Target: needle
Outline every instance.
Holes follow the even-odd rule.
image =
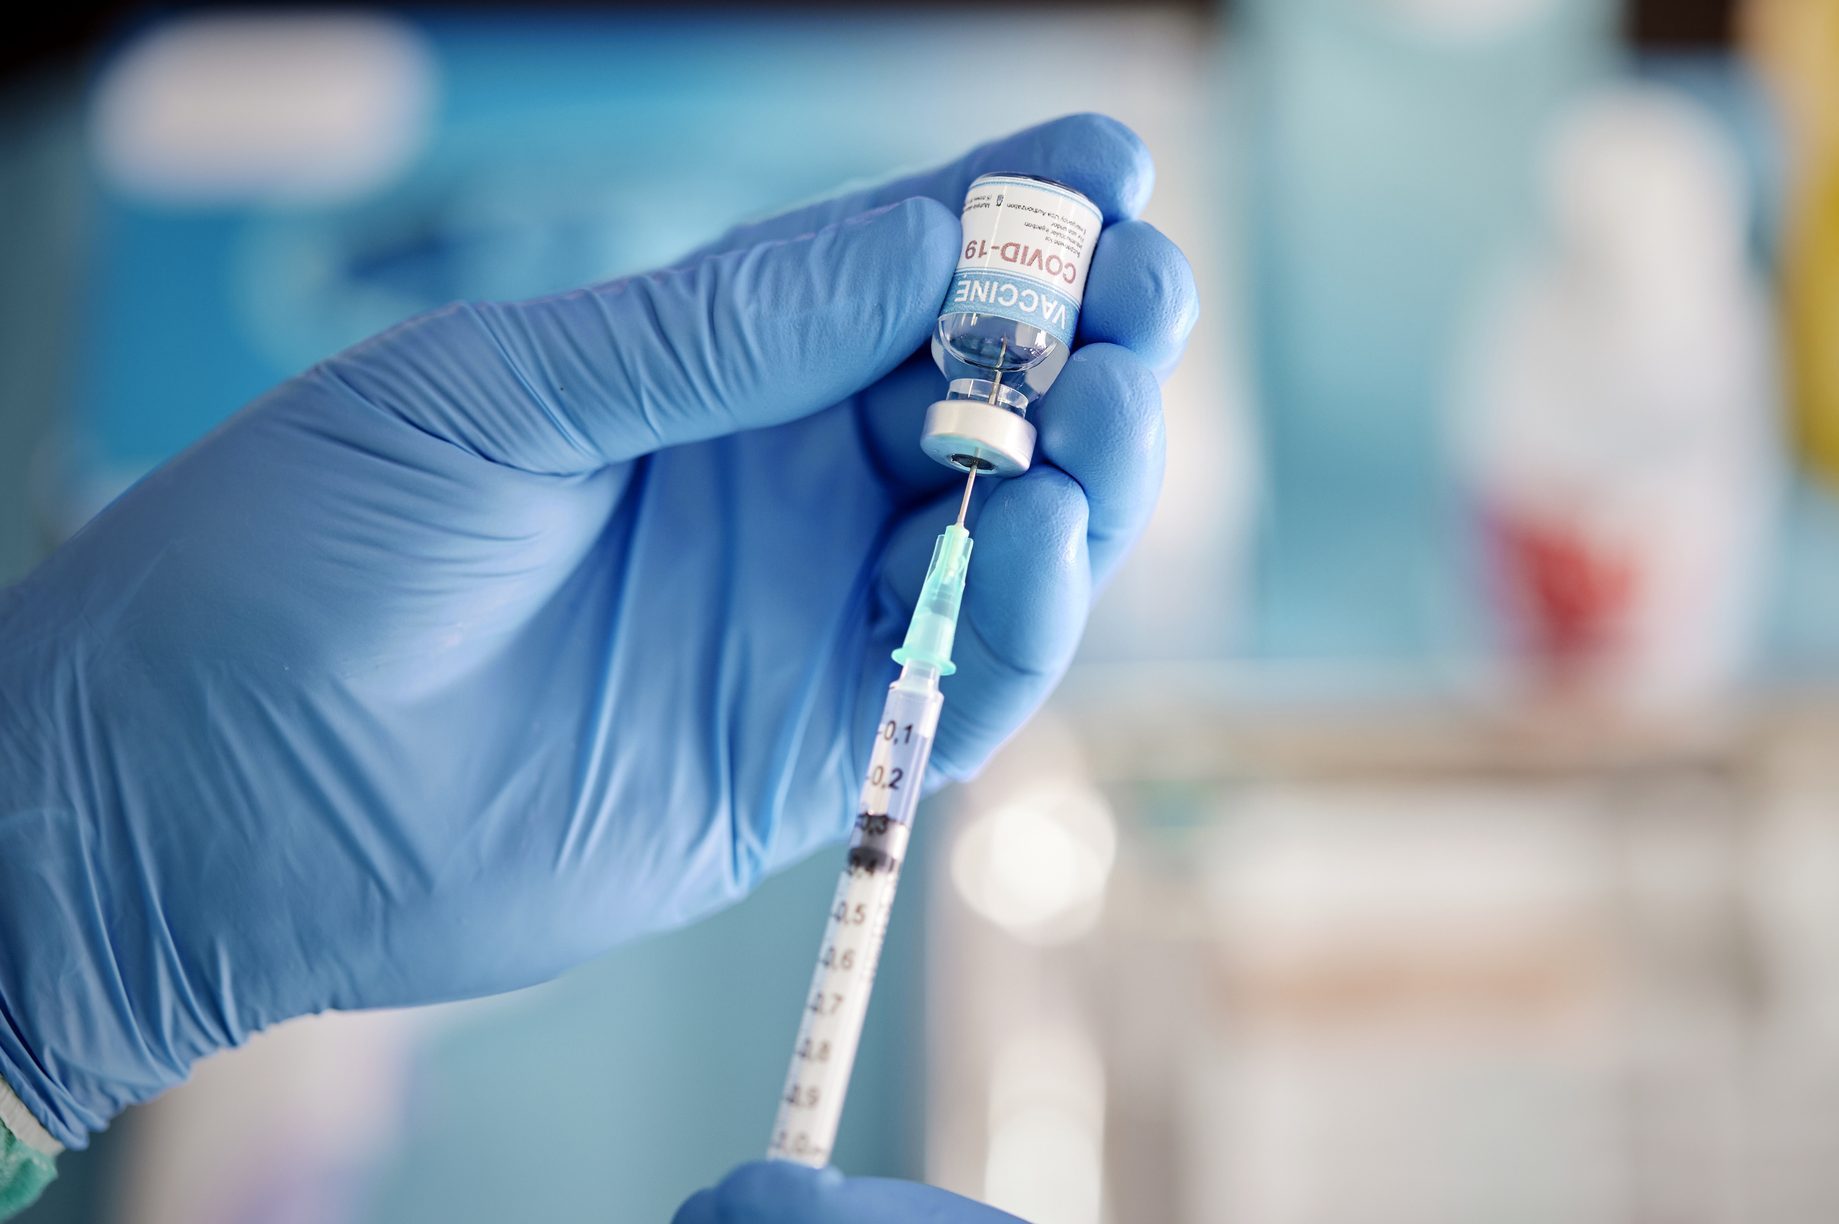
[[[964,527],[973,489],[981,464],[975,460],[971,460],[969,471],[956,523],[959,528]],[[1006,357],[1007,339],[1005,337],[1001,343],[988,402],[992,405],[997,404],[1001,386],[1003,363]]]
[[[992,381],[992,385],[988,401],[992,405],[997,404],[1001,386],[1003,363],[1006,357],[1007,340],[1003,337]]]

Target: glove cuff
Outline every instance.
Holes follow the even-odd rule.
[[[31,1205],[55,1176],[55,1158],[63,1149],[14,1094],[5,1080],[0,1078],[0,1221]]]

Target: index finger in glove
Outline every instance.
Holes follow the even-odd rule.
[[[1160,392],[1152,373],[1131,351],[1110,344],[1093,344],[1076,351],[1056,386],[1060,415],[1043,425],[1037,462],[1024,476],[997,483],[980,501],[971,522],[975,543],[953,655],[958,667],[933,754],[938,771],[947,777],[969,777],[1045,698],[1072,659],[1095,587],[1110,575],[1148,519],[1160,484],[1164,446]],[[897,528],[882,555],[881,578],[889,608],[912,608],[933,539],[956,507],[951,493],[911,513]]]
[[[1148,222],[1125,221],[1105,229],[1095,251],[1079,325],[1079,343],[1098,342],[1129,350],[1151,371],[1165,375],[1180,357],[1200,313],[1192,271],[1180,248]],[[867,390],[859,399],[864,433],[879,470],[907,495],[934,494],[962,481],[962,476],[928,458],[918,445],[927,406],[944,394],[945,380],[924,350]],[[1071,402],[1079,396],[1068,389],[1064,372],[1030,418],[1041,432],[1044,446],[1050,434],[1065,438],[1067,428],[1082,428],[1085,408]],[[1110,531],[1110,520],[1101,513],[1097,530]]]

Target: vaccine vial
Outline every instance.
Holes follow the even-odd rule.
[[[1102,225],[1101,211],[1083,194],[1053,180],[1023,174],[997,173],[981,176],[970,185],[962,211],[963,247],[930,344],[934,360],[948,380],[947,397],[929,406],[921,446],[933,459],[956,469],[1013,477],[1030,467],[1037,435],[1028,412],[1048,390],[1069,356],[1092,254]]]

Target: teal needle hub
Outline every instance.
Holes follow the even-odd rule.
[[[961,525],[954,524],[946,528],[936,541],[929,568],[903,643],[893,654],[894,660],[904,666],[916,662],[932,665],[942,675],[951,675],[955,670],[951,654],[973,543],[970,533]]]

